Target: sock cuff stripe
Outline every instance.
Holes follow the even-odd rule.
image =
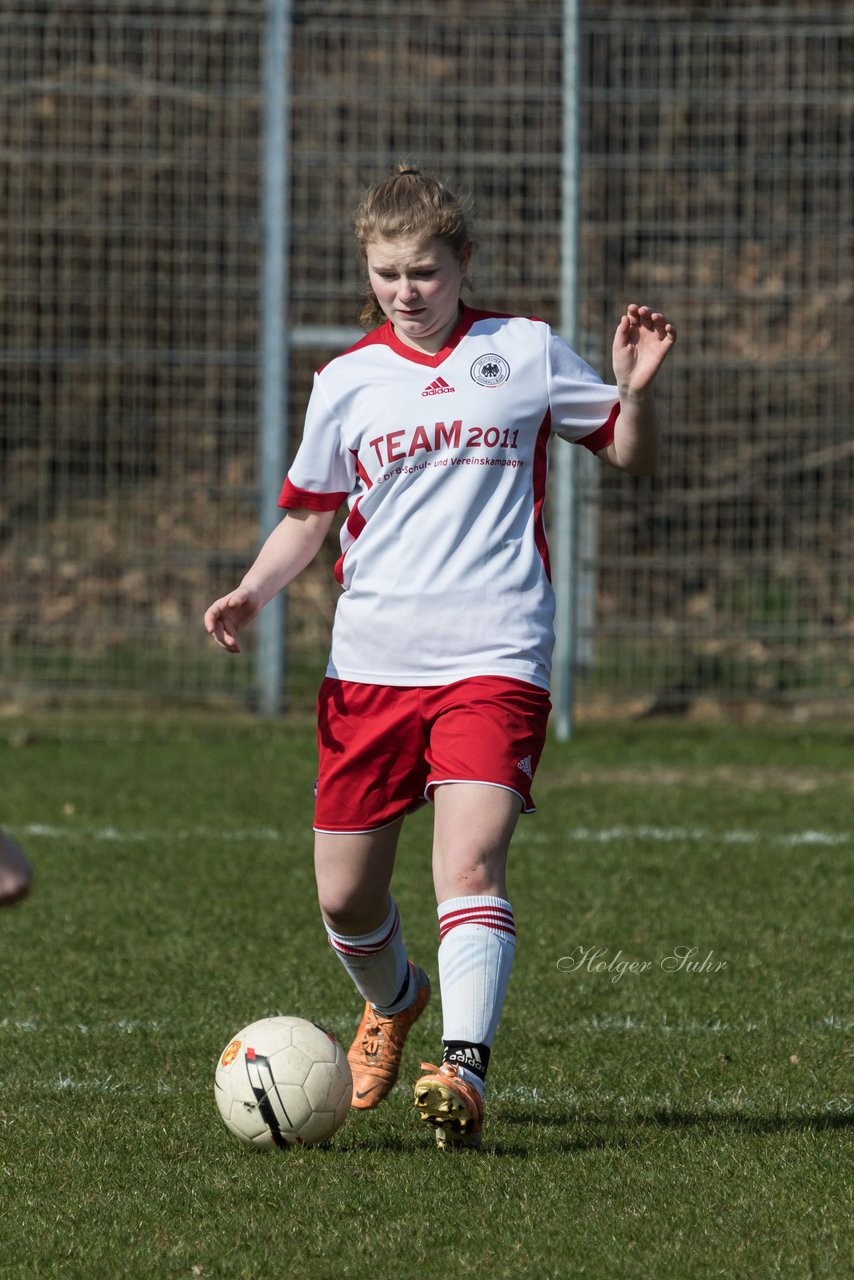
[[[499,897],[488,895],[470,895],[461,897],[451,898],[439,903],[437,907],[437,914],[440,919],[451,912],[458,910],[466,910],[476,907],[483,907],[500,909],[512,914],[512,907],[509,901]]]
[[[327,926],[328,941],[331,947],[342,954],[352,956],[373,956],[386,949],[393,941],[400,929],[400,919],[399,914],[395,905],[391,919],[390,927],[380,938],[376,939],[374,934],[366,935],[362,937],[348,937],[336,934]]]
[[[463,925],[476,925],[509,935],[515,938],[516,934],[513,912],[504,908],[480,906],[446,912],[440,917],[439,924],[440,941],[453,929]]]

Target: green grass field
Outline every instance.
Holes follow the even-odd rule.
[[[353,1114],[328,1148],[260,1154],[241,1147],[220,1122],[211,1090],[216,1057],[236,1029],[267,1013],[296,1013],[323,1022],[348,1045],[360,1006],[327,946],[315,907],[311,869],[311,725],[251,726],[223,720],[177,727],[74,729],[11,725],[0,731],[1,823],[26,847],[38,875],[31,899],[0,914],[0,1276],[23,1280],[173,1277],[593,1277],[597,1280],[850,1275],[850,1093],[850,873],[854,840],[854,734],[844,729],[717,729],[660,724],[582,729],[572,744],[548,747],[535,792],[541,811],[520,823],[511,858],[511,892],[520,937],[516,965],[491,1065],[483,1153],[439,1155],[413,1119],[409,1091],[421,1060],[440,1053],[440,1001],[431,1003],[409,1041],[401,1082],[378,1112]],[[403,835],[395,889],[411,954],[435,973],[436,927],[429,873],[429,812],[420,812]]]

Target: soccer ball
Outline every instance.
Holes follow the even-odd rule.
[[[276,1016],[255,1021],[233,1037],[219,1058],[215,1076],[215,1096],[220,1113],[228,1129],[243,1142],[259,1148],[305,1146],[326,1142],[342,1126],[351,1104],[352,1076],[345,1052],[335,1038],[318,1025],[296,1016]]]

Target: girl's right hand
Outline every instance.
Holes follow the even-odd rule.
[[[218,645],[230,653],[237,654],[241,651],[237,639],[238,632],[255,618],[260,611],[261,605],[256,593],[243,585],[228,595],[217,600],[207,610],[204,617],[205,629],[214,639]]]

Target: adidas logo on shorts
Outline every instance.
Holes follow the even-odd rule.
[[[517,768],[521,770],[529,779],[533,780],[532,762],[530,754],[517,762]]]

